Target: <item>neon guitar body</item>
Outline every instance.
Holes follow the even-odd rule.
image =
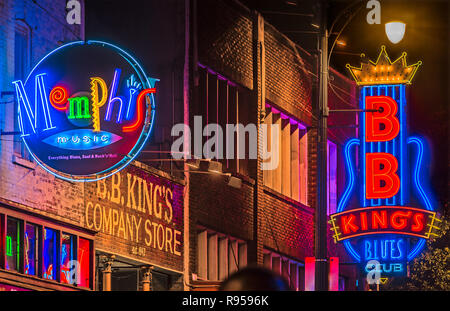
[[[346,145],[344,151],[347,175],[347,186],[338,204],[337,213],[329,216],[335,241],[342,241],[345,247],[355,260],[363,265],[374,259],[381,263],[381,272],[385,275],[406,275],[406,264],[416,256],[423,248],[432,231],[435,215],[432,202],[423,181],[426,156],[424,143],[420,138],[408,136],[407,129],[405,84],[379,84],[362,86],[360,100],[360,109],[377,112],[361,112],[360,117],[360,125],[359,138],[351,139]]]

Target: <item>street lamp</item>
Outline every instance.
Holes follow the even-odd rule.
[[[405,32],[406,28],[406,24],[400,21],[394,21],[385,24],[385,31],[388,38],[391,42],[395,44],[399,42],[403,39]]]

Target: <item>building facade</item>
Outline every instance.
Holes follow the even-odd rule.
[[[120,26],[113,17],[85,35],[85,23],[70,25],[66,22],[66,0],[41,2],[2,0],[0,4],[0,52],[3,57],[0,66],[0,225],[1,230],[0,287],[5,290],[213,290],[232,273],[248,265],[264,266],[283,276],[294,290],[305,290],[305,258],[314,256],[314,217],[317,206],[317,55],[302,49],[265,20],[259,13],[248,9],[237,1],[151,1],[144,3],[142,8],[160,31],[152,34],[139,18],[127,22],[136,32],[124,38],[119,35]],[[138,54],[149,74],[158,77],[156,119],[152,136],[138,159],[122,171],[104,180],[82,183],[64,181],[44,171],[33,160],[18,135],[17,106],[11,81],[25,78],[31,69],[43,56],[64,43],[92,38],[102,33],[102,37]],[[182,122],[193,128],[200,119],[202,128],[211,124],[225,129],[227,124],[243,124],[233,134],[234,159],[223,159],[216,148],[213,154],[202,154],[203,161],[176,161],[170,156],[171,146],[176,138],[171,135],[171,127]],[[344,162],[341,155],[343,143],[356,134],[357,114],[330,115],[328,139],[328,213],[335,213],[337,201],[345,186]],[[356,86],[346,77],[332,70],[329,97],[330,109],[356,108]],[[356,289],[356,268],[341,247],[333,244],[330,232],[329,255],[340,258],[340,290]],[[259,151],[272,140],[278,142],[279,165],[274,170],[262,170],[265,161],[258,152],[252,159],[250,145],[256,145]],[[279,136],[268,135],[270,141],[264,141],[259,125],[279,125]],[[111,8],[111,16],[121,15],[120,8]],[[214,135],[202,136],[201,146]],[[249,130],[252,126],[258,129],[254,137]],[[196,154],[196,144],[191,145],[192,154]],[[240,150],[246,157],[236,159]]]

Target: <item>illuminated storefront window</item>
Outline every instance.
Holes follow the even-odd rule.
[[[37,274],[38,260],[39,238],[39,229],[36,225],[27,223],[25,229],[24,251],[25,259],[24,274],[35,275]]]
[[[81,237],[74,231],[68,233],[65,228],[51,225],[53,228],[47,227],[47,223],[42,221],[36,217],[25,216],[16,218],[16,214],[12,217],[2,211],[4,210],[0,206],[0,252],[6,260],[0,262],[0,270],[4,269],[17,272],[26,275],[57,281],[61,283],[88,288],[92,288],[93,266],[92,262],[93,252],[93,240],[86,237]]]
[[[73,284],[76,273],[71,272],[76,268],[75,263],[75,236],[68,234],[63,233],[61,239],[61,268],[60,279],[62,283],[68,283]]]
[[[20,241],[21,237],[20,230],[20,221],[16,219],[8,217],[7,221],[6,242],[6,269],[8,270],[19,271],[20,265]]]
[[[44,237],[43,260],[43,278],[47,279],[54,280],[56,276],[57,260],[58,243],[57,238],[57,231],[49,228],[44,228]]]
[[[79,272],[78,285],[85,287],[89,287],[89,283],[91,276],[91,241],[80,237],[79,239],[78,252]]]

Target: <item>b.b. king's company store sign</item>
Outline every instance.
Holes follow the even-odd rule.
[[[342,242],[350,255],[358,262],[366,273],[376,268],[384,276],[407,275],[406,264],[418,255],[424,248],[426,239],[436,234],[435,230],[439,229],[439,223],[425,178],[427,173],[424,169],[427,158],[427,149],[421,137],[408,136],[407,118],[406,85],[410,83],[422,62],[407,66],[405,52],[397,61],[391,62],[383,46],[376,62],[370,61],[359,68],[347,65],[354,79],[361,88],[360,107],[363,111],[360,120],[360,138],[351,139],[346,145],[344,153],[348,180],[346,188],[338,204],[337,213],[330,215],[330,222],[335,242]],[[374,267],[370,262],[379,262],[378,267]]]
[[[145,170],[132,164],[108,178],[85,184],[86,188],[84,211],[84,224],[86,228],[98,232],[96,236],[96,248],[108,252],[151,262],[163,267],[167,267],[178,271],[182,271],[183,233],[183,188],[182,181],[177,181],[152,173],[149,168]]]
[[[155,107],[155,79],[148,78],[139,63],[125,51],[108,43],[96,41],[80,41],[67,44],[56,49],[43,58],[34,68],[25,81],[14,81],[18,111],[18,120],[22,139],[30,153],[40,166],[60,178],[72,181],[95,181],[112,175],[127,166],[138,154],[149,137],[153,122]]]

